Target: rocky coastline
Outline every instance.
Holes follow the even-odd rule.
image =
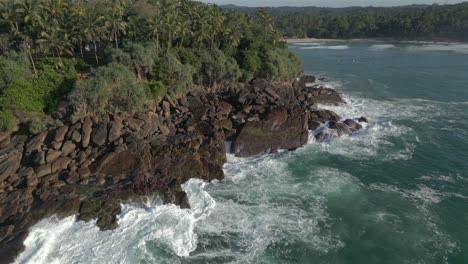
[[[120,203],[148,195],[158,194],[166,203],[173,203],[185,208],[189,207],[187,197],[180,185],[192,178],[198,178],[208,181],[224,179],[223,166],[226,161],[226,141],[232,142],[231,151],[235,156],[246,157],[271,153],[282,149],[294,150],[308,143],[310,129],[318,142],[326,141],[338,136],[349,135],[362,128],[360,123],[368,121],[364,118],[345,120],[332,111],[319,109],[319,104],[345,104],[339,92],[314,83],[315,77],[306,76],[289,83],[272,83],[259,78],[248,84],[232,83],[213,88],[199,87],[180,99],[163,98],[159,103],[133,116],[125,116],[119,113],[85,117],[73,123],[31,135],[24,133],[0,134],[0,263],[10,263],[23,249],[23,242],[28,234],[28,229],[40,220],[55,214],[60,217],[76,215],[78,220],[85,221],[97,220],[96,224],[103,230],[117,228],[116,216],[121,212]]]

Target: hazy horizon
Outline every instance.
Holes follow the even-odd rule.
[[[259,7],[263,7],[270,6],[268,7],[289,6],[307,6],[330,7],[337,7],[360,6],[400,6],[416,4],[452,4],[461,3],[466,1],[451,0],[439,1],[417,0],[408,1],[406,0],[355,0],[348,1],[344,0],[259,0],[255,1],[247,0],[198,0],[206,3],[214,3],[220,5],[224,5],[231,4],[240,6]]]

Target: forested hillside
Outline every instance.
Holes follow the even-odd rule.
[[[275,81],[293,78],[302,70],[300,60],[290,52],[285,44],[278,41],[281,35],[272,27],[272,21],[264,12],[251,16],[188,0],[7,0],[0,3],[0,130],[13,130],[19,122],[28,122],[30,130],[40,130],[51,123],[49,116],[53,114],[53,122],[95,113],[118,112],[133,112],[142,109],[148,100],[157,100],[165,95],[174,96],[185,93],[195,85],[213,86],[222,82],[249,81],[256,77],[263,77]],[[55,115],[57,108],[65,105],[73,109],[72,113]]]
[[[270,8],[264,9],[273,15],[274,23],[278,29],[282,31],[285,37],[298,38],[306,37],[325,38],[355,38],[378,37],[424,39],[457,40],[468,40],[468,2],[454,5],[417,5],[387,8],[379,7],[320,8],[314,7],[288,7]],[[227,6],[226,9],[234,9],[250,14],[258,13],[258,8],[250,8]]]

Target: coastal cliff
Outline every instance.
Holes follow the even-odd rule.
[[[258,79],[249,84],[233,83],[214,88],[199,87],[182,98],[174,99],[166,97],[157,104],[133,116],[114,113],[101,116],[87,116],[72,124],[68,124],[33,135],[19,132],[0,137],[0,263],[11,263],[17,254],[23,250],[23,243],[30,227],[43,218],[56,214],[60,217],[76,215],[79,220],[86,221],[97,219],[96,224],[103,230],[117,228],[116,216],[121,212],[120,203],[148,195],[158,195],[167,203],[173,203],[185,208],[189,206],[185,192],[181,188],[181,184],[192,178],[198,178],[208,181],[224,179],[223,166],[226,161],[226,141],[232,142],[231,152],[240,158],[270,153],[283,149],[293,150],[307,143],[310,130],[314,130],[316,141],[325,141],[337,136],[348,135],[360,129],[361,125],[353,119],[344,120],[332,111],[318,109],[318,104],[339,104],[345,103],[338,92],[318,85],[310,86],[316,79],[312,77],[305,77],[300,81],[289,83],[272,83],[262,79]],[[358,121],[368,122],[364,117]]]

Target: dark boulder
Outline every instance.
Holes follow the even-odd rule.
[[[233,152],[236,156],[244,157],[269,153],[282,149],[295,149],[300,147],[307,143],[308,137],[308,131],[306,114],[300,107],[296,107],[289,112],[287,108],[280,108],[270,111],[264,121],[249,122],[244,125],[236,139],[234,141],[232,146]]]
[[[3,157],[0,157],[0,182],[1,182],[8,178],[8,177],[12,175],[19,169],[21,161],[21,156],[22,156],[21,152],[20,152],[16,150],[11,150],[13,151],[7,154],[6,155],[5,153]]]
[[[109,142],[113,142],[120,138],[121,134],[122,126],[122,124],[115,120],[114,120],[109,123],[109,127],[108,140]]]
[[[316,121],[321,123],[325,123],[328,121],[333,121],[338,122],[341,118],[341,117],[332,111],[328,110],[318,110],[310,112],[309,117],[309,122],[312,121]]]
[[[26,145],[25,152],[26,154],[30,154],[34,151],[39,150],[43,143],[47,135],[47,132],[42,132],[32,137]]]
[[[299,85],[304,88],[311,86],[316,81],[316,77],[315,76],[311,76],[305,75],[301,77],[300,78]]]
[[[68,126],[62,126],[58,128],[55,131],[54,141],[58,142],[62,142],[64,140],[65,136],[68,131]]]
[[[313,131],[323,126],[324,125],[320,122],[313,120],[309,120],[308,125],[309,130],[312,130]]]
[[[321,87],[320,88],[316,88],[312,89],[312,95],[314,96],[309,99],[315,104],[320,104],[337,105],[345,103],[340,93],[334,89]]]
[[[359,122],[363,122],[368,123],[368,119],[365,117],[363,116],[359,118],[358,121]]]
[[[346,119],[343,123],[350,127],[351,131],[353,131],[354,132],[359,130],[363,128],[362,127],[359,123],[354,120],[350,119]]]
[[[82,136],[82,145],[85,149],[86,148],[89,146],[92,130],[93,123],[91,118],[90,117],[86,117],[83,122],[81,130]]]
[[[105,123],[99,123],[98,125],[93,128],[93,131],[91,137],[91,141],[97,146],[101,146],[105,144],[106,142],[108,132],[107,129],[107,124]]]
[[[337,130],[338,136],[351,135],[352,133],[351,129],[346,124],[339,122],[333,122],[333,121],[329,123],[329,127],[332,129],[333,129]]]

